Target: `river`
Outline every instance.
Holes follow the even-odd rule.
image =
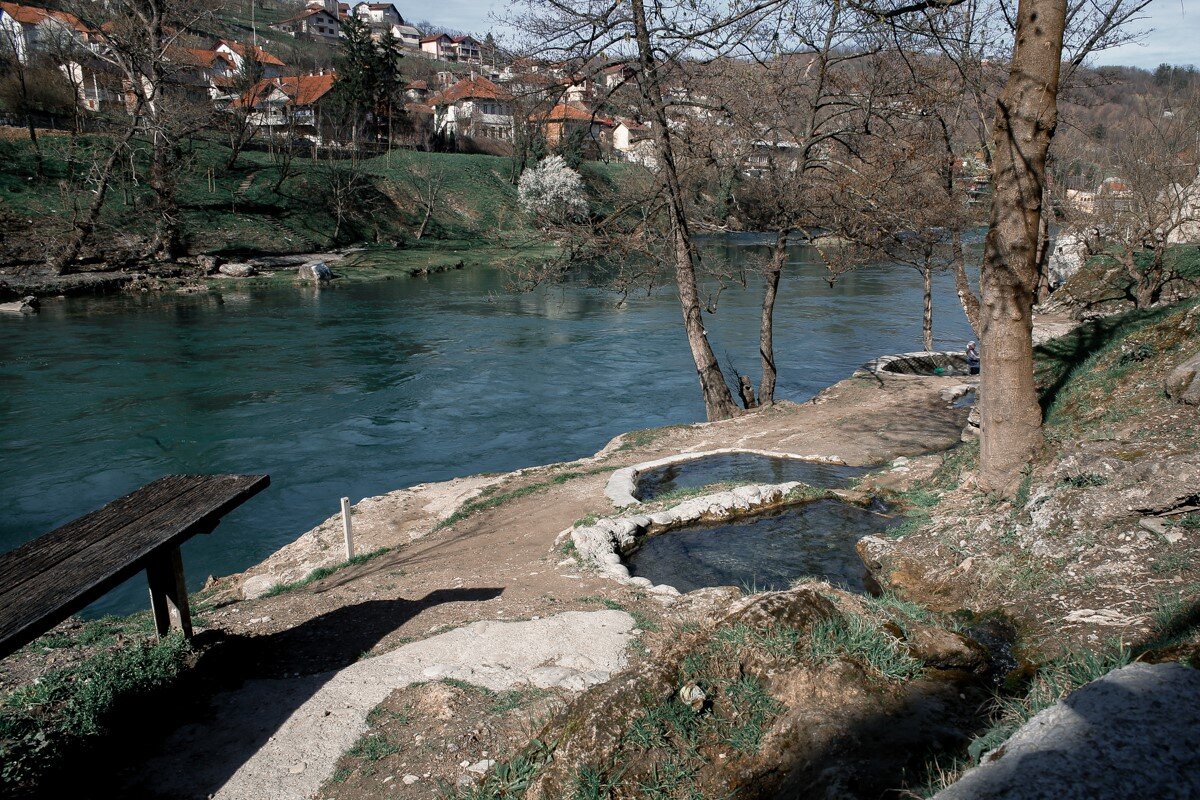
[[[0,550],[8,550],[168,472],[267,472],[272,486],[227,517],[212,535],[195,537],[183,547],[190,589],[197,589],[208,575],[242,571],[336,512],[341,495],[356,500],[413,484],[589,456],[624,430],[703,420],[703,410],[674,295],[668,288],[618,304],[615,295],[575,280],[523,294],[507,293],[504,276],[488,268],[321,290],[282,287],[187,295],[80,298],[48,303],[36,317],[0,317],[0,481],[6,508],[0,519]],[[795,245],[781,284],[775,335],[780,398],[801,401],[882,353],[921,349],[921,276],[910,268],[880,265],[848,273],[830,288],[812,250]],[[721,295],[718,314],[705,317],[717,355],[756,377],[760,286],[752,277],[749,290],[729,289]],[[935,332],[946,348],[961,349],[971,334],[946,273],[935,278]],[[766,250],[764,238],[742,234],[707,243],[705,256],[738,264]],[[92,606],[87,614],[125,613],[146,607],[144,580],[137,576]]]

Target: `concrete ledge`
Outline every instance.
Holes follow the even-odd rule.
[[[881,356],[868,362],[853,373],[855,377],[897,377],[902,378],[936,376],[934,369],[943,368],[945,376],[968,375],[968,368],[965,353],[953,351],[918,351]]]
[[[638,464],[620,469],[613,473],[606,486],[605,494],[617,509],[642,503],[635,495],[638,476],[645,471],[665,466],[697,460],[712,456],[732,454],[746,454],[774,458],[839,465],[847,465],[841,458],[816,455],[805,456],[789,453],[739,448],[722,448],[698,452],[682,453]]]

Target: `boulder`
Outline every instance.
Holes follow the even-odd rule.
[[[321,283],[332,281],[333,277],[333,273],[324,261],[302,264],[298,270],[298,278],[303,281],[310,281]]]
[[[218,266],[218,273],[225,276],[239,278],[250,277],[257,274],[255,269],[252,265],[245,263],[229,263]]]
[[[1052,288],[1057,288],[1063,284],[1082,268],[1091,252],[1090,243],[1095,240],[1098,233],[1094,230],[1069,230],[1061,232],[1055,242],[1053,251],[1048,260],[1049,281]]]
[[[966,772],[955,784],[935,795],[935,800],[1066,798],[1101,800],[1134,797],[1179,798],[1200,796],[1200,750],[1194,745],[1200,735],[1200,672],[1175,664],[1134,664],[1112,672],[1078,690],[1030,719],[1004,744],[984,757],[980,766]]]
[[[29,314],[35,314],[39,311],[40,304],[38,300],[35,296],[30,295],[16,301],[0,304],[0,312],[6,313]]]
[[[214,255],[201,255],[196,258],[197,265],[207,274],[212,274],[217,272],[221,264],[220,258]]]
[[[1165,383],[1165,389],[1168,396],[1177,402],[1192,405],[1200,405],[1200,379],[1197,374],[1200,370],[1200,352],[1193,356],[1176,367],[1168,376]]]

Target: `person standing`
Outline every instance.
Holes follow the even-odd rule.
[[[966,347],[966,357],[969,373],[971,375],[978,375],[980,372],[980,358],[978,354],[976,342],[971,340]]]

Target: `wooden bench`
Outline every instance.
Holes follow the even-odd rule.
[[[189,637],[193,634],[179,546],[194,534],[211,532],[223,516],[269,485],[268,475],[175,475],[163,477],[72,522],[0,556],[0,658],[9,655],[141,570],[146,569],[155,628],[160,638],[174,627]]]

